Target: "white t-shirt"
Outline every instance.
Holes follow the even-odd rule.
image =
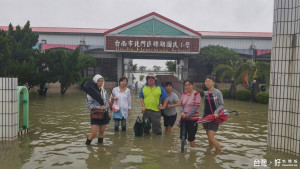
[[[112,93],[111,97],[117,97],[118,99],[119,100],[113,102],[118,105],[120,108],[122,114],[124,118],[124,119],[128,118],[128,109],[131,109],[131,96],[130,89],[127,88],[125,91],[126,92],[121,92],[119,87],[115,87],[112,91]]]

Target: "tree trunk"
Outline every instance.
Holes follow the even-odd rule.
[[[236,97],[235,98],[236,90],[236,86],[233,81],[232,83],[231,81],[231,86],[229,92],[229,98],[231,99],[235,99]]]
[[[39,87],[38,91],[39,95],[45,95],[46,97],[47,89],[48,89],[46,85],[46,82],[42,82],[39,86]]]
[[[251,94],[251,98],[252,102],[257,102],[256,98],[256,94],[260,92],[259,86],[259,82],[257,80],[255,84],[254,82],[252,85]]]

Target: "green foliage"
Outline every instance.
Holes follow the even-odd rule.
[[[165,63],[167,68],[169,72],[176,72],[176,61],[168,61]]]
[[[139,78],[140,81],[143,81],[145,77],[144,75],[140,75]]]
[[[229,65],[231,60],[231,62],[237,62],[242,63],[242,60],[238,53],[228,48],[220,46],[208,45],[210,46],[203,47],[200,52],[199,57],[198,59],[201,64],[209,66],[210,69],[211,67],[211,70],[208,70],[208,74],[211,74],[215,66],[221,64],[225,64]]]
[[[239,90],[236,92],[236,96],[237,100],[245,101],[249,101],[251,97],[251,92],[248,90]]]
[[[264,104],[268,104],[269,102],[269,93],[263,92],[259,92],[261,93],[257,93],[256,96],[256,100],[260,103]]]
[[[137,69],[137,64],[134,64],[132,68],[132,71],[136,71]]]
[[[197,90],[200,94],[202,98],[204,95],[204,91],[202,89],[197,89],[196,92]]]
[[[153,71],[160,71],[161,69],[161,67],[156,65],[153,66]]]
[[[227,89],[219,89],[222,93],[223,94],[223,98],[226,99],[230,98],[229,97],[229,90]]]

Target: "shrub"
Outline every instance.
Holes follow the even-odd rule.
[[[197,89],[196,92],[197,90],[200,94],[202,98],[204,95],[204,91],[202,89]]]
[[[269,100],[269,93],[264,92],[260,92],[256,94],[256,100],[260,103],[264,104],[268,104]]]
[[[229,97],[229,89],[220,89],[221,93],[222,91],[223,97],[224,99],[228,99]]]
[[[236,96],[237,100],[245,101],[249,101],[251,97],[251,92],[248,90],[239,90],[236,92]]]

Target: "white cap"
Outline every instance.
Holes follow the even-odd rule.
[[[156,81],[157,80],[156,75],[152,73],[150,73],[146,76],[146,80],[148,80],[149,77],[153,77]]]
[[[97,74],[93,77],[94,84],[95,83],[97,83],[98,79],[103,78],[101,75]]]

